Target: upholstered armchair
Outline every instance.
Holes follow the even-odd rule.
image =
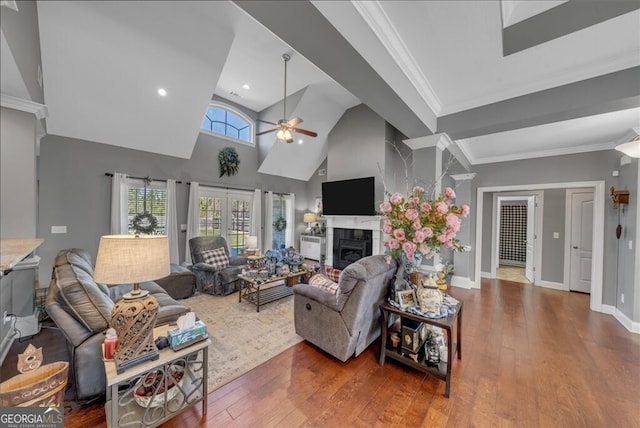
[[[342,361],[346,361],[353,355],[357,356],[379,337],[381,330],[379,305],[384,302],[389,290],[389,285],[397,270],[397,262],[392,258],[388,263],[384,255],[376,255],[362,258],[348,266],[341,272],[337,284],[327,278],[312,278],[308,284],[298,284],[293,286],[294,298],[294,320],[296,333],[306,340]]]
[[[220,295],[228,295],[236,290],[236,284],[238,280],[238,276],[246,266],[247,258],[242,256],[230,256],[229,250],[226,239],[220,236],[200,236],[189,239],[189,245],[193,264],[191,268],[196,276],[196,287],[199,291],[211,294]]]

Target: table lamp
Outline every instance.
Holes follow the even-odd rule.
[[[140,289],[139,283],[161,278],[170,274],[169,250],[167,236],[153,235],[108,235],[101,237],[94,272],[94,280],[99,283],[113,285],[133,283],[133,289],[114,305],[112,312],[111,326],[116,330],[119,343],[114,355],[114,360],[118,374],[130,367],[145,361],[158,359],[159,355],[154,340],[153,333],[158,311],[158,302],[148,291]]]
[[[245,244],[247,248],[246,249],[247,253],[250,253],[254,255],[259,252],[258,249],[258,240],[257,236],[252,236],[250,235],[245,238]]]
[[[311,212],[307,213],[305,213],[303,217],[303,221],[308,223],[308,227],[306,231],[308,233],[312,232],[311,231],[311,223],[315,221],[316,221],[317,218],[315,213]]]

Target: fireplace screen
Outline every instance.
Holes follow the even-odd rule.
[[[372,231],[368,230],[334,228],[333,251],[333,267],[339,269],[343,269],[350,264],[364,257],[372,254]]]

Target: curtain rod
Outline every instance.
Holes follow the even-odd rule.
[[[228,190],[249,191],[253,192],[256,189],[247,187],[246,188],[238,187],[232,187],[224,186],[213,184],[204,184],[199,182],[197,183],[201,186],[207,187],[211,187]],[[191,182],[187,182],[186,184],[191,186]]]
[[[136,177],[127,175],[127,178],[135,179],[146,180],[162,182],[167,182],[167,180],[165,179],[158,179],[147,177]],[[111,177],[115,174],[111,173],[105,173],[105,176]],[[179,181],[176,181],[176,183],[180,184],[183,182]]]
[[[285,196],[291,194],[289,193],[275,192],[273,191],[271,192],[275,195]],[[264,193],[269,193],[269,191],[264,191]]]

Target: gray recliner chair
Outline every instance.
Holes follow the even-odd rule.
[[[238,276],[246,266],[247,262],[247,257],[241,256],[230,256],[229,248],[226,239],[221,236],[200,236],[189,239],[189,244],[193,266],[192,264],[191,270],[196,274],[196,287],[198,291],[216,295],[227,295],[236,291],[236,284],[239,280]],[[213,250],[223,247],[229,261],[229,265],[223,268],[219,268],[205,262],[201,252],[207,250]]]
[[[51,282],[48,289],[46,299],[46,311],[64,335],[69,346],[71,368],[74,375],[77,399],[88,399],[106,392],[106,377],[103,360],[102,346],[105,336],[103,332],[110,326],[112,306],[126,293],[132,290],[132,283],[108,287],[93,280],[93,268],[90,253],[81,249],[67,249],[59,252],[54,263]],[[179,303],[167,294],[165,290],[153,281],[140,283],[140,288],[146,290],[158,300],[159,309],[156,326],[176,321],[179,316],[189,311],[189,308]]]
[[[298,284],[293,286],[294,296],[294,317],[296,334],[342,361],[346,361],[353,355],[357,356],[379,337],[381,330],[379,305],[384,302],[389,292],[390,284],[397,270],[397,264],[394,258],[388,262],[383,255],[365,257],[349,265],[340,273],[337,293],[332,293],[326,289],[307,284]]]

